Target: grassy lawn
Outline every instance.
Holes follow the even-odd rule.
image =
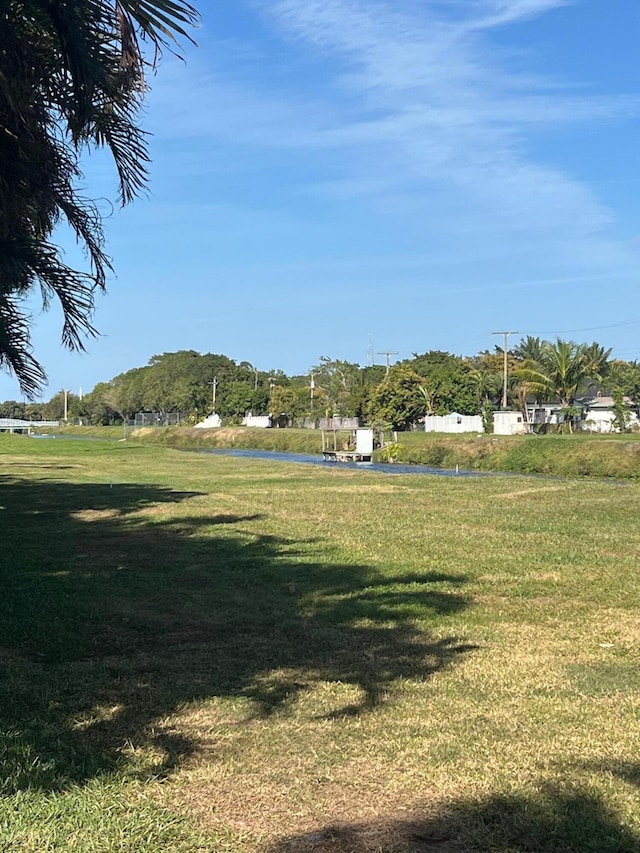
[[[640,851],[640,621],[639,616],[640,484],[498,476],[473,479],[402,476],[188,453],[151,445],[0,436],[0,571],[0,656],[3,697],[0,713],[0,851],[234,853],[391,853]]]

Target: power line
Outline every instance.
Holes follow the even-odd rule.
[[[530,333],[531,334],[539,335],[546,334],[565,334],[588,331],[596,331],[604,329],[621,327],[638,324],[640,323],[640,317],[632,320],[605,325],[565,330],[536,330]]]

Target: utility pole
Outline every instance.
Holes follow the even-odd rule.
[[[386,356],[386,373],[385,375],[389,373],[390,367],[390,356],[399,354],[399,351],[381,351],[377,353]]]
[[[507,405],[508,357],[508,336],[521,333],[518,331],[498,331],[490,333],[493,335],[502,335],[504,338],[504,344],[503,353],[504,357],[503,372],[503,386],[502,409],[506,411]]]
[[[314,393],[315,387],[314,374],[312,371],[310,374],[310,396],[311,404],[313,407]]]
[[[257,391],[258,385],[259,370],[252,364],[248,362],[244,362],[241,364],[245,364],[254,372],[254,392]]]
[[[63,389],[64,399],[64,421],[67,422],[68,418],[68,396],[69,392],[67,389]]]
[[[216,399],[216,391],[218,384],[217,376],[212,379],[214,380],[207,382],[208,385],[212,386],[212,412],[215,413]]]

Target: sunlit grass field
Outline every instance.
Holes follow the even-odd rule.
[[[640,851],[639,483],[504,476],[465,478],[394,475],[191,453],[127,442],[0,437],[0,668],[3,696],[0,711],[0,851],[287,853],[293,851],[376,853],[483,851],[516,852]]]

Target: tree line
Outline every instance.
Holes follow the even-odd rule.
[[[279,369],[262,370],[247,361],[237,362],[223,355],[186,350],[154,356],[146,366],[132,369],[98,385],[84,396],[59,390],[47,403],[8,401],[0,404],[0,416],[62,420],[66,412],[69,421],[96,424],[113,424],[132,419],[137,412],[179,413],[181,423],[196,423],[214,410],[228,423],[239,423],[246,413],[273,415],[293,424],[332,416],[357,417],[366,423],[385,424],[404,430],[426,415],[456,412],[464,415],[483,414],[488,421],[500,405],[504,389],[504,351],[498,347],[467,358],[442,351],[428,351],[397,362],[388,369],[381,365],[365,366],[324,356],[306,374],[289,376]],[[527,336],[507,353],[507,400],[510,407],[524,411],[526,404],[556,403],[572,418],[579,396],[602,393],[640,405],[640,362],[610,359],[611,351],[597,343],[583,344],[558,339],[553,342]]]

